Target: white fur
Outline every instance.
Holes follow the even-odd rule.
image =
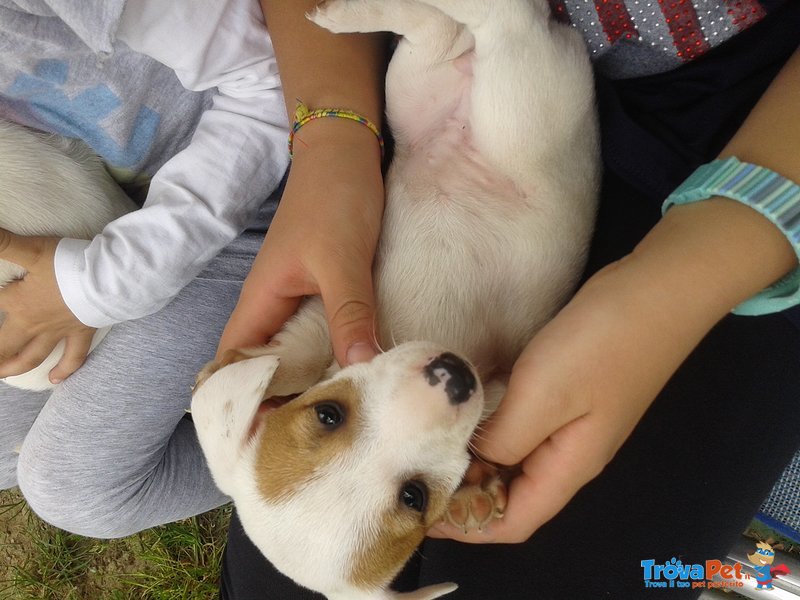
[[[374,275],[378,309],[378,340],[387,351],[369,362],[334,371],[321,301],[310,300],[261,353],[278,357],[280,366],[266,358],[245,360],[202,376],[192,404],[200,439],[216,481],[235,500],[245,530],[275,566],[301,584],[334,599],[380,599],[401,597],[387,588],[392,572],[378,585],[365,588],[350,580],[348,571],[363,545],[381,537],[371,529],[397,502],[398,480],[419,473],[451,495],[468,465],[467,442],[485,410],[491,410],[501,398],[513,363],[532,336],[565,302],[582,270],[592,227],[599,176],[598,144],[590,66],[579,34],[550,20],[546,0],[329,0],[310,17],[314,22],[335,32],[392,31],[402,35],[387,74],[387,117],[397,144],[386,182],[387,201]],[[268,502],[258,490],[256,460],[261,428],[250,438],[253,416],[264,397],[305,392],[295,403],[339,379],[349,379],[364,400],[354,444],[282,501]],[[425,367],[446,349],[465,358],[482,383],[466,401],[454,408],[441,388],[425,380]],[[455,589],[445,583],[405,597],[429,600]],[[239,402],[235,413],[245,419],[232,426],[225,405]]]
[[[21,235],[53,236],[89,239],[101,231],[108,222],[132,210],[136,207],[109,175],[100,159],[81,141],[39,133],[12,123],[0,121],[0,227]],[[26,373],[4,379],[6,383],[25,389],[44,390],[54,387],[48,378],[48,373],[58,362],[63,354],[64,346],[63,340],[41,365]],[[25,270],[18,265],[0,259],[0,287],[25,276]],[[92,344],[92,349],[107,333],[109,328],[98,330]]]

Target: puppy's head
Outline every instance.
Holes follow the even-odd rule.
[[[196,390],[191,407],[198,434],[218,486],[234,499],[245,531],[271,562],[298,583],[332,598],[391,598],[399,596],[386,588],[419,544],[428,529],[444,515],[450,497],[460,483],[469,462],[467,443],[483,411],[483,392],[475,372],[464,360],[431,344],[409,342],[376,357],[373,361],[348,367],[281,406],[263,400],[269,396],[269,384],[279,366],[275,356],[247,357],[216,370]],[[406,598],[432,599],[455,589],[452,583],[416,591]]]

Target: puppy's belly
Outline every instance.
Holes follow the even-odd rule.
[[[468,122],[453,115],[431,134],[428,144],[399,145],[387,179],[387,202],[376,265],[376,292],[379,306],[380,340],[386,347],[407,341],[424,340],[435,342],[469,358],[482,371],[509,370],[532,334],[557,310],[572,287],[582,260],[582,242],[564,231],[566,220],[562,212],[570,205],[562,189],[533,164],[525,181],[514,181],[476,148]]]
[[[427,199],[431,198],[438,202],[453,202],[467,209],[474,199],[490,199],[495,202],[500,201],[514,205],[525,199],[526,193],[477,150],[468,120],[456,114],[447,117],[432,130],[425,141],[398,148],[393,166],[394,176],[390,180],[390,185],[399,182],[413,185],[412,196]]]
[[[558,273],[561,264],[542,259],[553,255],[525,242],[528,238],[544,240],[536,231],[548,225],[530,217],[532,212],[513,183],[490,170],[474,152],[466,150],[446,169],[433,173],[427,168],[414,176],[422,158],[415,157],[399,167],[389,179],[387,206],[376,266],[376,291],[379,310],[380,342],[387,347],[407,341],[422,340],[434,342],[465,356],[485,370],[508,370],[532,332],[550,313],[554,303],[544,288],[563,287],[564,274]]]

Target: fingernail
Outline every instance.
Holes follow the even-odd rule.
[[[354,364],[356,363],[367,362],[373,358],[377,353],[373,347],[369,344],[360,342],[349,347],[346,356],[347,364]]]
[[[60,384],[63,380],[64,379],[58,378],[50,378],[50,382],[55,385],[58,384]]]

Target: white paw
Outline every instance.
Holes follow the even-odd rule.
[[[351,12],[350,11],[347,0],[322,0],[312,12],[307,15],[308,19],[319,26],[329,30],[334,33],[341,33],[351,31],[345,27],[347,13]]]

